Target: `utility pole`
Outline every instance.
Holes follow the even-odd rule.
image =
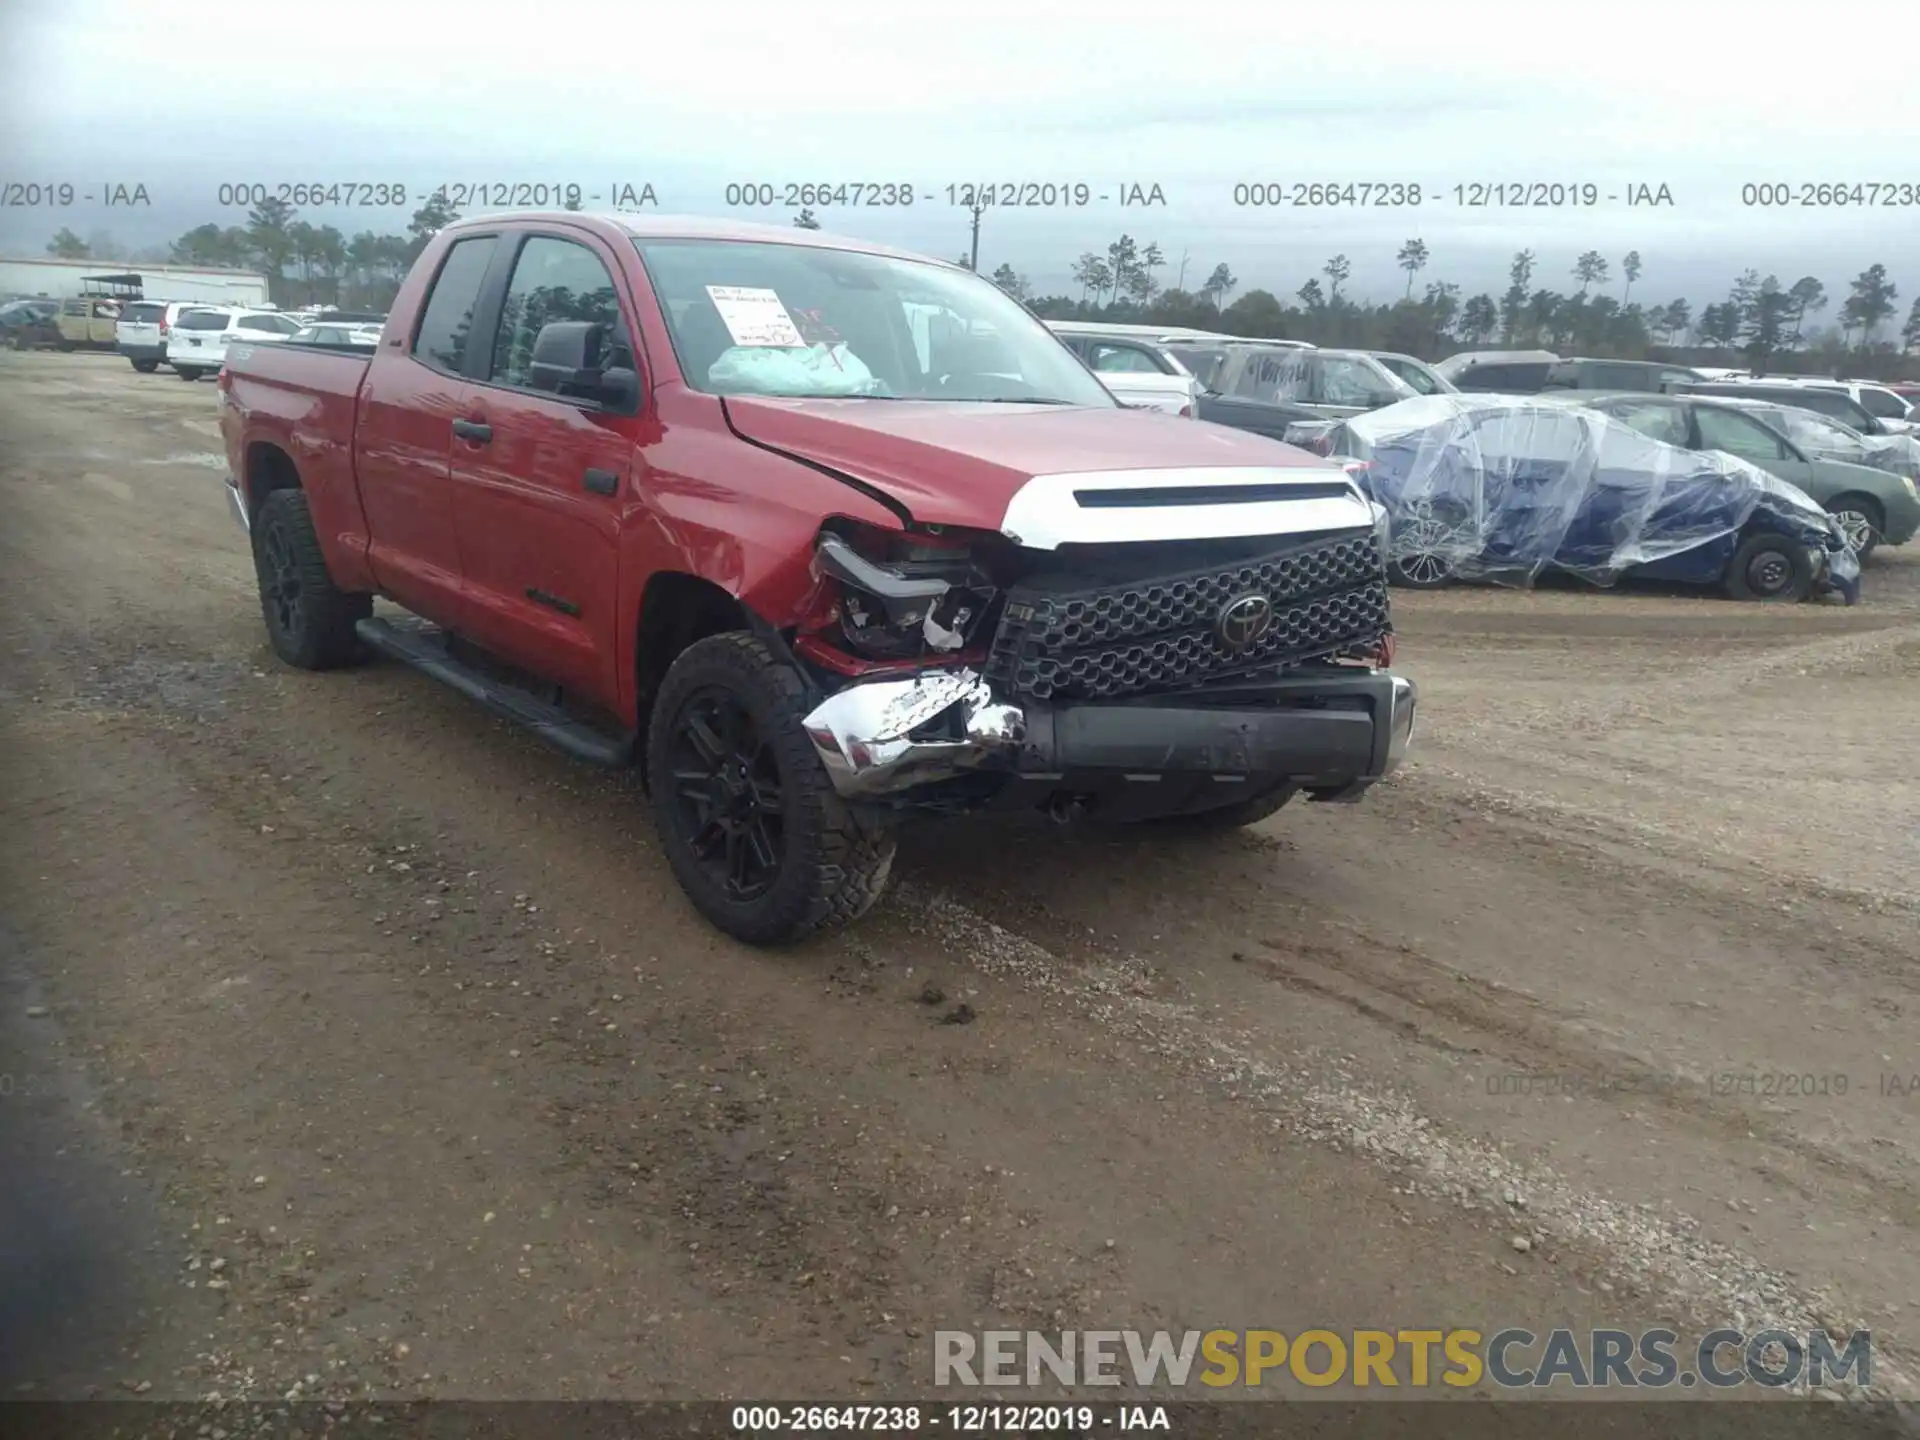
[[[976,197],[975,202],[969,207],[971,216],[971,239],[969,267],[974,273],[978,273],[980,227],[984,206]]]
[[[1176,286],[1176,288],[1184,291],[1184,277],[1187,269],[1189,258],[1189,252],[1183,249]]]

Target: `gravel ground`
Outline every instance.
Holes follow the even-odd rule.
[[[1501,1325],[1872,1326],[1879,1385],[1910,1395],[1920,1337],[1920,1051],[1914,1047],[1920,818],[1909,718],[1920,683],[1920,555],[1885,552],[1869,564],[1863,606],[1770,608],[1664,593],[1448,591],[1396,600],[1404,667],[1423,687],[1416,762],[1359,806],[1300,807],[1234,837],[1158,843],[1026,822],[928,824],[905,839],[898,890],[862,928],[779,956],[742,950],[694,918],[658,857],[632,780],[579,767],[397,666],[315,677],[280,668],[265,649],[244,549],[222,500],[210,390],[97,356],[3,355],[0,366],[0,1136],[17,1278],[0,1309],[0,1371],[16,1396],[889,1397],[926,1392],[934,1328]]]

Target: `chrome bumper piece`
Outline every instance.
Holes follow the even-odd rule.
[[[1410,747],[1414,732],[1417,701],[1417,692],[1412,680],[1393,674],[1388,723],[1388,745],[1383,767],[1378,778],[1383,778],[1398,769]]]
[[[997,702],[985,681],[972,670],[927,672],[907,679],[857,682],[827,698],[802,722],[838,793],[849,798],[874,796],[949,777],[1016,751],[1024,737],[1024,714],[1016,707]]]
[[[1367,697],[1366,709],[1276,709],[1267,706],[1195,705],[1190,697],[1168,697],[1165,702],[1021,707],[1000,701],[981,675],[961,669],[853,683],[819,703],[802,722],[838,793],[848,799],[873,799],[986,767],[1030,776],[1061,772],[1077,767],[1224,773],[1290,773],[1354,796],[1400,767],[1412,743],[1418,695],[1412,680],[1389,672],[1302,675],[1272,683],[1314,701],[1335,693]]]
[[[244,498],[237,483],[230,476],[225,482],[231,509],[243,532],[250,532],[250,522]]]

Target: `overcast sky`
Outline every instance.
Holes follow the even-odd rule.
[[[244,223],[244,210],[218,206],[221,183],[389,181],[420,192],[439,182],[653,183],[662,210],[787,221],[791,210],[727,210],[725,185],[743,181],[909,181],[921,197],[910,210],[818,211],[827,228],[954,257],[966,248],[967,214],[946,204],[946,185],[970,180],[1083,182],[1117,199],[1076,210],[990,210],[982,227],[981,268],[1009,261],[1043,292],[1068,291],[1071,260],[1125,233],[1158,244],[1193,287],[1224,260],[1242,283],[1290,295],[1335,252],[1350,257],[1349,293],[1387,299],[1405,289],[1394,253],[1419,236],[1433,256],[1420,278],[1498,292],[1515,249],[1537,252],[1536,284],[1568,289],[1576,254],[1641,252],[1645,298],[1716,298],[1740,269],[1820,277],[1833,292],[1871,262],[1887,263],[1905,308],[1920,285],[1920,207],[1762,209],[1742,206],[1743,182],[1890,182],[1920,189],[1920,107],[1913,66],[1875,60],[1914,46],[1912,4],[1855,3],[1810,26],[1704,0],[1597,7],[1384,0],[1352,5],[1211,4],[817,3],[452,5],[408,0],[214,4],[201,0],[0,0],[0,180],[71,183],[84,198],[69,208],[0,206],[0,253],[35,256],[61,225],[146,246],[205,222]],[[1419,209],[1236,208],[1235,183],[1418,182],[1427,196]],[[1621,200],[1583,209],[1462,208],[1451,187],[1496,182],[1592,184]],[[346,232],[403,230],[408,208],[303,211]],[[1160,186],[1165,206],[1122,210],[1116,196],[1125,185]],[[146,185],[150,208],[102,206],[112,183]],[[1672,206],[1628,207],[1628,190],[1668,187]]]

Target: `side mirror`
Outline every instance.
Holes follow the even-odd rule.
[[[639,398],[639,376],[631,366],[608,366],[608,359],[623,358],[609,354],[607,327],[595,322],[559,321],[543,325],[535,339],[529,370],[532,388],[568,398],[595,402],[610,408],[624,408]]]

